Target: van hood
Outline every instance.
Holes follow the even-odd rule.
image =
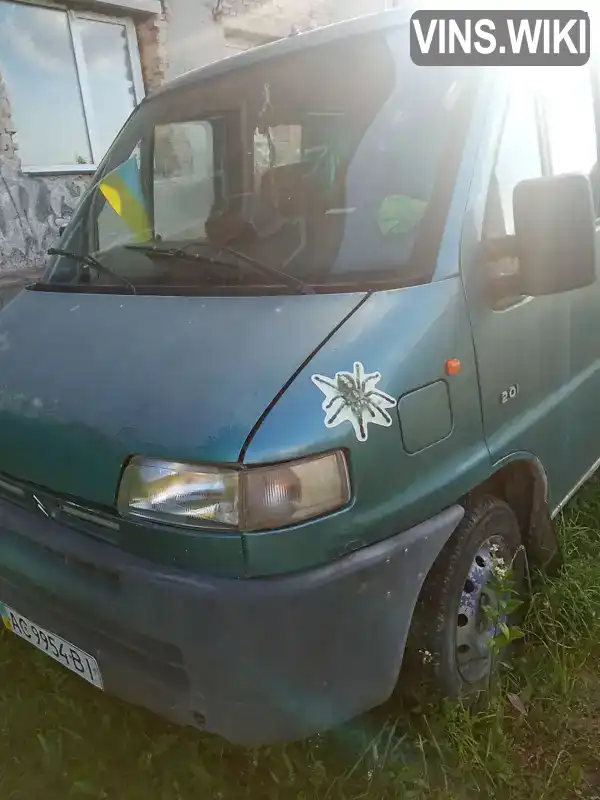
[[[236,462],[246,438],[262,413],[295,371],[358,305],[365,294],[340,294],[267,297],[169,297],[40,292],[24,290],[0,314],[0,472],[94,504],[113,505],[122,467],[131,454],[209,463]]]

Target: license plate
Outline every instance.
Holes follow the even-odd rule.
[[[0,612],[5,628],[31,643],[37,648],[98,688],[103,689],[103,682],[97,662],[92,656],[59,636],[43,628],[4,604],[0,603]]]

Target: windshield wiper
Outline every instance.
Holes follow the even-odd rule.
[[[287,285],[298,290],[303,294],[315,294],[314,289],[300,279],[263,262],[236,249],[227,245],[218,247],[219,250],[230,254],[244,261],[248,264],[264,274],[273,277],[279,277],[282,282]],[[199,243],[193,243],[194,245],[207,246],[203,241]]]
[[[125,244],[125,248],[146,252],[150,256],[154,254],[161,256],[172,257],[192,261],[207,260],[213,264],[232,269],[236,266],[219,258],[219,253],[228,253],[261,273],[270,277],[276,277],[285,285],[303,294],[315,294],[314,289],[295,277],[227,245],[218,246],[203,241],[187,243],[184,248],[170,247],[162,247],[152,244]],[[216,252],[216,256],[203,255],[199,253],[193,253],[189,252],[189,247],[204,247]]]
[[[136,290],[133,284],[125,277],[114,271],[94,257],[90,255],[79,254],[71,251],[55,248],[49,248],[47,252],[50,255],[57,255],[71,258],[76,261],[83,264],[89,268],[93,268],[102,273],[118,279],[121,283],[129,288],[132,294],[136,294]]]

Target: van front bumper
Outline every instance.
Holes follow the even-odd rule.
[[[302,738],[335,726],[386,701],[397,680],[413,609],[426,574],[465,512],[457,505],[416,527],[309,572],[276,578],[239,580],[195,576],[151,564],[30,511],[0,500],[0,600],[35,622],[80,647],[97,659],[107,692],[150,709],[177,723],[217,733],[236,744],[257,745]]]

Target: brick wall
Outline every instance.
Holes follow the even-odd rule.
[[[6,84],[0,73],[0,163],[10,162],[14,162],[15,157],[18,146],[16,139],[16,132],[13,128],[11,112],[11,107]]]
[[[219,0],[215,0],[215,6],[219,8],[220,12],[224,15],[237,15],[241,13],[248,13],[258,9],[265,4],[266,0]]]
[[[167,44],[168,28],[170,20],[170,7],[166,0],[160,0],[164,12],[160,15],[155,15],[138,23],[136,26],[142,71],[146,93],[150,94],[162,85],[166,79],[168,71],[168,57]]]

